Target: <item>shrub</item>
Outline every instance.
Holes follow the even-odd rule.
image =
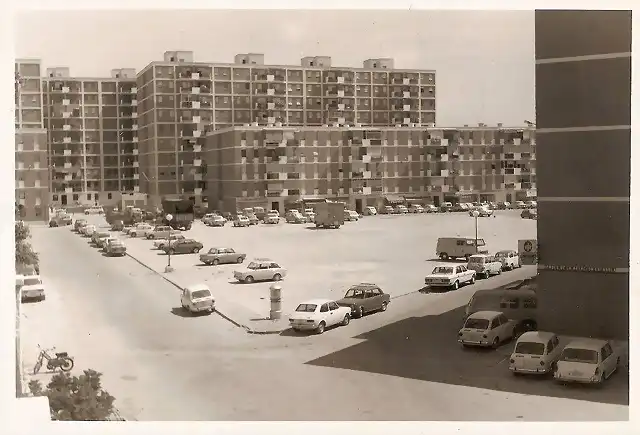
[[[29,227],[22,222],[15,222],[15,259],[16,267],[23,266],[34,266],[37,271],[39,264],[39,259],[37,254],[33,249],[28,240],[31,236]]]
[[[113,406],[115,398],[102,388],[100,378],[102,374],[92,370],[85,370],[83,375],[77,376],[71,376],[66,373],[59,373],[54,375],[44,390],[39,381],[35,380],[30,381],[28,387],[33,396],[48,396],[52,419],[60,421],[107,421],[115,410]]]

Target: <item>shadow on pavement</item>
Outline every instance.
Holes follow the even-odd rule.
[[[508,368],[508,362],[514,343],[505,343],[499,349],[486,351],[473,349],[464,350],[457,341],[457,335],[464,313],[464,306],[442,314],[408,318],[355,337],[365,341],[306,363],[312,365],[369,372],[425,381],[481,388],[514,393],[574,399],[622,405],[629,405],[628,373],[615,373],[601,388],[592,388],[588,386],[568,387],[555,383],[552,379],[541,379],[536,377],[512,375]]]
[[[194,317],[198,317],[205,316],[210,314],[212,314],[207,311],[205,311],[197,313],[192,313],[182,307],[175,307],[171,309],[171,313],[179,317],[187,318]]]

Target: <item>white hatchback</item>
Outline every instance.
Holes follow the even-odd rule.
[[[515,374],[546,374],[554,371],[562,350],[560,345],[558,336],[552,332],[534,331],[528,331],[521,335],[517,341],[509,362],[509,369]]]
[[[557,365],[557,369],[554,374],[554,378],[560,382],[566,382],[589,383],[600,384],[607,379],[618,369],[620,362],[620,356],[614,351],[610,342],[605,340],[591,339],[584,338],[572,341],[564,347]]]
[[[315,330],[318,334],[322,334],[326,328],[336,325],[341,325],[346,326],[350,323],[351,307],[339,306],[336,301],[325,299],[316,299],[301,303],[290,316],[289,320],[291,328],[296,331],[303,330]]]
[[[458,335],[458,341],[465,347],[471,346],[488,347],[497,348],[503,342],[513,338],[516,322],[507,318],[502,312],[494,311],[480,311],[470,315],[466,320]]]

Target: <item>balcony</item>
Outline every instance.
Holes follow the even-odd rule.
[[[132,126],[132,130],[138,130],[138,124],[133,124]]]
[[[201,152],[202,150],[202,146],[200,145],[194,145],[193,147],[193,151],[196,152]]]
[[[64,125],[63,126],[63,131],[70,131],[71,129],[71,125],[67,124],[66,124]]]
[[[72,153],[70,149],[66,149],[63,151],[63,155],[66,156],[71,156]]]
[[[194,181],[202,181],[203,179],[203,178],[202,174],[198,173],[194,174],[193,177]]]
[[[62,88],[62,92],[67,93],[71,92],[70,91],[70,88],[67,86],[63,86]]]
[[[138,161],[134,161],[132,165],[133,167],[137,168],[139,167],[139,163]]]
[[[137,155],[139,154],[139,150],[137,149],[133,149],[132,152],[133,155]]]
[[[192,94],[196,95],[201,93],[201,88],[199,87],[192,87],[191,90],[191,94]]]
[[[196,166],[201,166],[202,164],[202,160],[200,159],[194,159],[193,161],[193,165]]]
[[[63,143],[70,143],[71,141],[71,137],[67,137],[69,136],[63,138]]]
[[[134,173],[133,175],[133,179],[136,180],[140,179],[139,178],[139,174],[138,173]]]

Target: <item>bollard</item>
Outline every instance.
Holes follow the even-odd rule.
[[[270,314],[269,318],[272,320],[276,320],[280,319],[282,314],[281,307],[281,301],[282,303],[281,294],[282,289],[280,285],[274,284],[270,288]]]

